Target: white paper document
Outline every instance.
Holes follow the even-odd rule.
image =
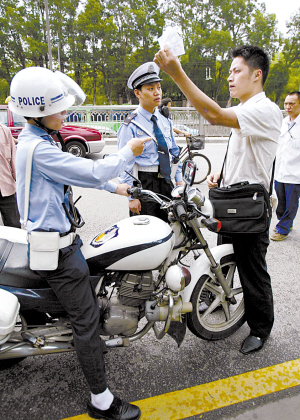
[[[168,46],[171,51],[175,56],[179,56],[185,54],[184,46],[183,41],[181,37],[178,33],[176,29],[172,27],[167,27],[164,31],[161,37],[157,38],[161,49],[166,45]]]

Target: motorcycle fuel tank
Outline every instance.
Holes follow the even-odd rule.
[[[118,222],[98,235],[89,243],[84,245],[81,249],[84,256],[89,266],[91,275],[95,275],[104,269],[110,270],[131,271],[142,271],[155,269],[165,260],[173,246],[174,238],[173,232],[169,225],[156,217],[140,215],[128,218]]]

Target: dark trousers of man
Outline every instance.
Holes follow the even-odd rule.
[[[104,360],[101,348],[101,341],[99,329],[99,307],[95,293],[90,283],[89,276],[89,269],[80,249],[82,242],[78,235],[72,245],[64,248],[60,250],[58,269],[51,271],[38,271],[39,274],[46,279],[59,300],[68,314],[70,319],[73,331],[74,344],[79,362],[92,393],[97,394],[105,391],[107,387]]]
[[[173,186],[171,182],[163,178],[158,177],[158,173],[152,172],[139,172],[138,177],[142,184],[142,188],[146,190],[150,190],[156,193],[161,194],[171,199],[171,193]],[[155,202],[151,201],[141,201],[141,210],[140,214],[145,215],[150,215],[155,216],[168,223],[168,213],[165,211],[160,209],[160,205]],[[130,212],[130,216],[136,216],[135,213]]]
[[[21,227],[20,223],[20,219],[19,212],[17,207],[16,196],[15,194],[8,196],[2,196],[1,191],[0,193],[0,212],[2,217],[3,223],[6,226],[19,228]]]
[[[219,235],[218,244],[223,243],[232,243],[233,245],[238,270],[241,283],[243,288],[244,296],[246,320],[250,328],[250,333],[255,336],[263,338],[267,338],[270,334],[274,321],[274,317],[273,296],[270,276],[267,270],[266,257],[267,250],[269,243],[269,230],[261,234],[238,234],[231,237],[223,236]]]
[[[275,188],[278,199],[278,203],[276,211],[276,214],[279,221],[276,226],[277,233],[284,235],[288,235],[292,226],[297,213],[299,204],[300,188],[300,184],[296,184],[282,183],[275,180]]]

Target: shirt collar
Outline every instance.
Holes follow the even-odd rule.
[[[37,126],[27,123],[25,123],[25,129],[34,135],[41,137],[50,141],[51,142],[53,142],[53,138],[49,135],[41,128]]]
[[[156,115],[157,117],[158,111],[157,107],[156,107],[154,112],[153,114],[144,109],[140,104],[137,109],[137,112],[145,118],[150,122],[151,120],[152,115]]]
[[[267,97],[266,96],[266,95],[264,91],[263,91],[253,96],[244,103],[242,105],[240,102],[239,106],[243,106],[253,103],[255,103]]]
[[[288,115],[286,119],[287,123],[287,124],[293,125],[296,124],[300,124],[300,114],[292,121],[291,122],[289,117]]]

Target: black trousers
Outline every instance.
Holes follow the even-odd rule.
[[[149,190],[153,192],[161,194],[171,199],[171,192],[173,188],[172,182],[163,178],[158,178],[158,173],[153,172],[139,172],[138,177],[142,184],[142,188]],[[147,201],[141,200],[141,210],[140,214],[145,215],[150,215],[155,216],[168,223],[168,213],[160,209],[160,205],[152,201]],[[130,216],[136,216],[135,213],[130,212]]]
[[[266,258],[267,250],[269,243],[269,230],[261,234],[239,234],[229,237],[219,235],[218,244],[225,243],[232,243],[236,259],[239,274],[244,293],[245,311],[247,322],[250,328],[250,334],[264,338],[269,337],[274,321],[274,315],[273,296],[270,276],[267,270]]]
[[[1,191],[0,194],[0,211],[4,225],[7,226],[19,228],[21,227],[20,222],[20,217],[19,212],[17,206],[16,196],[15,194],[8,196],[2,196]]]
[[[39,274],[46,279],[59,300],[68,314],[70,319],[73,331],[74,344],[79,362],[92,393],[97,394],[105,391],[107,387],[104,360],[101,348],[101,341],[99,329],[99,307],[96,295],[90,283],[89,276],[89,269],[80,249],[82,242],[78,235],[77,235],[72,245],[60,250],[58,268],[53,271],[38,271]]]

